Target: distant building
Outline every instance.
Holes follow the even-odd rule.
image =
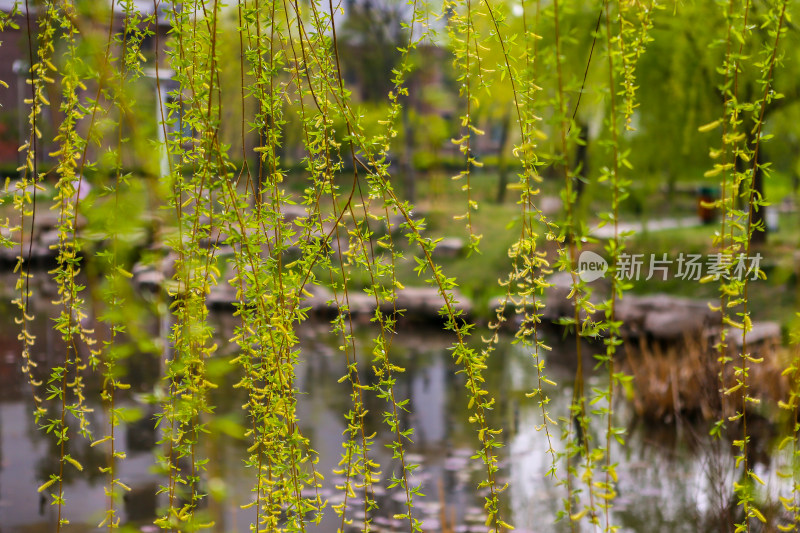
[[[31,54],[28,39],[28,20],[31,24],[31,36],[35,41],[38,15],[34,2],[29,2],[31,13],[25,13],[25,2],[18,0],[0,0],[0,12],[7,14],[13,13],[16,4],[18,13],[13,19],[18,29],[8,27],[0,33],[0,78],[8,87],[0,85],[0,174],[13,174],[15,169],[22,163],[23,154],[18,150],[28,137],[30,129],[28,123],[29,107],[23,101],[32,97],[31,85],[25,82],[29,72]],[[51,105],[45,110],[40,128],[44,134],[38,155],[40,161],[46,160],[45,154],[51,151],[48,141],[60,121],[58,106],[58,89],[53,86],[48,95]],[[151,30],[158,33],[158,43],[162,50],[159,54],[159,64],[165,65],[166,54],[163,52],[169,26],[168,14],[160,8],[157,19]],[[153,34],[142,42],[142,52],[148,60],[148,64],[153,64],[157,39]],[[154,3],[150,0],[134,0],[134,7],[146,17],[152,14]],[[123,26],[125,13],[115,1],[115,30]],[[95,21],[88,23],[107,27],[108,22]],[[111,2],[106,0],[110,8]]]

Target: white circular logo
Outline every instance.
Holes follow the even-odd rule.
[[[578,276],[585,282],[591,282],[603,277],[608,270],[608,264],[606,260],[595,252],[589,251],[584,251],[579,255],[578,266]]]

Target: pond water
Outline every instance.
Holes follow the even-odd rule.
[[[426,531],[485,531],[481,492],[475,489],[481,475],[482,463],[471,458],[478,441],[469,423],[462,380],[456,373],[448,351],[452,338],[432,327],[401,327],[391,354],[406,371],[398,376],[396,395],[412,400],[401,422],[416,429],[409,459],[421,465],[412,478],[426,496],[418,500],[417,511]],[[618,399],[616,424],[627,427],[626,446],[613,445],[612,457],[619,465],[612,519],[622,532],[662,532],[727,531],[734,474],[729,442],[709,440],[706,426],[686,424],[653,427],[636,421],[623,398]],[[502,337],[486,373],[488,389],[498,398],[491,422],[504,428],[505,446],[501,451],[501,481],[509,484],[503,498],[507,519],[519,531],[572,531],[567,520],[555,521],[565,494],[563,465],[557,471],[558,480],[546,475],[552,462],[538,404],[525,396],[537,378],[529,353]],[[31,387],[21,374],[14,307],[3,302],[0,311],[0,533],[55,532],[56,509],[36,490],[57,466],[56,443],[33,424]],[[301,361],[297,364],[298,413],[303,431],[319,455],[318,469],[327,477],[320,493],[329,502],[320,525],[308,530],[333,533],[341,522],[330,507],[343,498],[332,486],[341,481],[333,472],[340,460],[350,388],[337,380],[345,373],[345,363],[325,320],[311,320],[300,329]],[[127,362],[131,393],[123,402],[134,416],[120,430],[119,445],[128,456],[119,466],[119,476],[131,489],[120,506],[122,521],[133,531],[157,531],[151,524],[164,500],[155,495],[164,480],[153,467],[158,436],[151,418],[156,409],[140,399],[160,384],[158,355],[134,354]],[[212,425],[212,433],[202,447],[217,498],[208,498],[208,512],[215,523],[212,532],[247,532],[256,512],[240,507],[252,500],[253,475],[243,464],[248,443],[227,435],[222,424]],[[66,517],[72,522],[63,532],[96,531],[105,506],[102,448],[74,438],[69,452],[85,466],[84,475],[66,477]],[[560,385],[549,388],[551,418],[567,417],[576,362],[573,341],[564,341],[559,331],[548,329],[547,375]],[[46,285],[41,298],[31,302],[37,312],[35,357],[43,368],[57,358],[62,346],[50,328],[48,314],[53,315]],[[373,514],[373,531],[401,531],[409,529],[391,516],[402,511],[403,499],[396,489],[376,489],[380,510]],[[774,498],[782,487],[774,470],[785,458],[770,452],[769,430],[759,446],[768,450],[756,457],[756,472],[765,480],[764,497]],[[227,388],[214,396],[218,420],[241,423],[243,397]],[[367,424],[378,432],[374,456],[384,466],[390,463],[385,427],[381,430],[381,401],[373,398],[367,406],[373,414]],[[231,336],[235,319],[225,311],[210,315],[220,341]],[[142,326],[156,339],[163,337],[168,324],[147,316]],[[357,347],[363,357],[369,350],[370,328],[363,326],[357,332]],[[588,431],[595,439],[604,438],[604,419],[595,416]],[[102,429],[107,421],[102,405],[93,405],[92,422]],[[550,427],[557,453],[565,448],[559,428]],[[587,379],[589,387],[605,387],[605,379],[601,371]],[[236,380],[221,364],[217,379],[230,384]],[[13,287],[12,277],[2,279],[3,287]],[[219,361],[231,350],[222,346]]]

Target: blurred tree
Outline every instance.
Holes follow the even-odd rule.
[[[346,19],[342,27],[340,42],[346,50],[341,56],[345,80],[357,89],[363,102],[384,102],[395,84],[395,76],[403,57],[401,49],[408,44],[409,37],[407,23],[411,16],[406,4],[392,0],[346,0]],[[414,100],[410,96],[405,98],[401,111],[401,125],[403,133],[402,164],[405,199],[415,201],[415,170],[413,164],[414,133],[409,118],[410,109],[414,106]]]
[[[403,54],[397,49],[408,42],[408,32],[404,24],[410,17],[405,3],[391,0],[346,0],[346,18],[341,27],[340,44],[344,49],[341,59],[346,80],[357,86],[362,101],[374,102],[385,100],[388,93],[393,87],[393,71],[399,64]]]
[[[721,10],[715,4],[695,3],[680,6],[680,18],[667,11],[658,13],[654,22],[653,41],[640,62],[637,75],[641,83],[639,93],[641,105],[637,110],[634,125],[636,130],[628,134],[633,165],[660,183],[666,175],[668,195],[671,201],[678,180],[683,179],[695,185],[709,181],[701,176],[709,167],[709,152],[719,148],[719,138],[698,131],[698,127],[719,118],[725,101],[723,72],[719,66],[725,53],[725,21]],[[743,52],[745,59],[741,62],[735,90],[738,102],[744,104],[741,111],[742,125],[746,145],[752,150],[756,142],[754,127],[761,105],[750,105],[764,96],[757,63],[760,52],[772,45],[774,39],[763,26],[768,13],[764,2],[754,2],[750,17],[754,22],[744,44]],[[780,116],[797,102],[800,91],[800,83],[790,69],[777,69],[772,85],[773,91],[785,95],[768,102],[764,109],[765,131],[771,134],[782,132],[787,135],[795,128]],[[737,159],[736,164],[739,172],[755,169],[753,185],[757,195],[765,196],[763,166],[767,162],[764,145],[759,148],[759,165]],[[781,38],[780,48],[796,58],[800,37],[796,27],[791,26]],[[754,232],[753,242],[766,242],[767,230],[763,223],[764,209],[755,209],[752,220],[765,230]],[[790,174],[794,161],[784,160],[785,172]],[[700,27],[719,28],[719,31],[696,31]],[[653,182],[649,189],[665,184]],[[766,146],[767,153],[772,153],[773,146]]]

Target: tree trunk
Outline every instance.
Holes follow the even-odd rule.
[[[752,227],[762,229],[753,231],[751,238],[751,244],[765,244],[767,240],[767,235],[769,230],[766,224],[765,215],[765,207],[761,206],[756,209],[754,205],[750,205],[752,225]],[[755,191],[755,198],[764,199],[764,186],[763,173],[759,165],[757,166],[753,180],[753,187]]]
[[[404,176],[405,199],[412,204],[415,200],[415,183],[416,179],[413,161],[413,130],[411,126],[409,112],[410,102],[407,101],[402,107],[402,120],[404,132],[404,151],[402,164]]]
[[[576,203],[579,203],[585,188],[585,183],[588,170],[588,125],[581,123],[577,126],[580,128],[579,135],[579,139],[576,150],[574,165],[574,174],[576,181]]]
[[[498,204],[504,203],[506,194],[508,179],[508,168],[506,154],[506,147],[508,140],[511,121],[511,115],[509,111],[504,117],[501,124],[501,129],[499,145],[498,162],[498,186],[496,200]]]
[[[765,219],[763,206],[756,207],[750,203],[749,208],[753,228],[757,227],[762,229],[753,231],[749,243],[758,245],[766,243],[767,239],[768,230]],[[751,165],[755,165],[755,173],[753,177],[754,198],[764,200],[764,184],[763,173],[760,163],[765,160],[763,152],[763,147],[759,147],[758,161],[752,161],[747,164],[744,171],[749,173],[753,170]],[[756,142],[753,132],[749,130],[746,133],[746,139],[749,147],[754,147]],[[736,164],[737,170],[741,170],[742,165],[741,159],[737,159]]]

